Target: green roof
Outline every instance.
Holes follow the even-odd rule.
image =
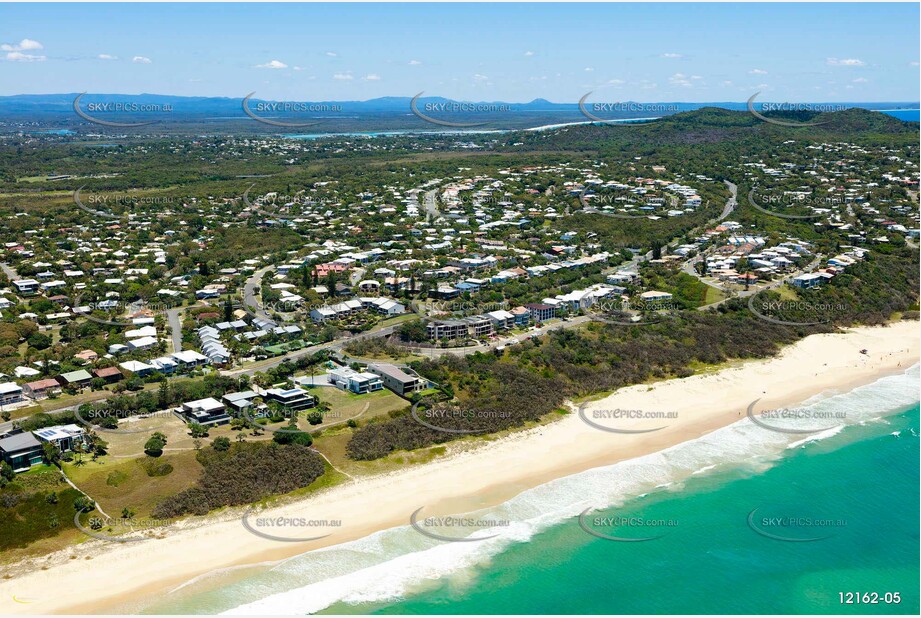
[[[92,380],[92,376],[85,370],[76,370],[76,371],[65,373],[60,376],[62,378],[68,383]]]

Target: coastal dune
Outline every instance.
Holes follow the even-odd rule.
[[[100,613],[136,599],[162,595],[196,577],[212,571],[285,559],[308,551],[354,540],[384,529],[408,525],[412,513],[424,508],[422,517],[463,513],[499,504],[528,489],[557,478],[635,458],[691,440],[744,419],[751,403],[756,413],[773,408],[793,407],[817,395],[836,395],[906,369],[919,361],[918,322],[899,322],[887,327],[858,327],[841,333],[814,335],[784,349],[776,358],[738,363],[711,373],[624,388],[606,397],[591,402],[557,422],[484,443],[430,463],[386,475],[358,479],[310,497],[252,516],[342,521],[336,527],[317,532],[330,535],[318,540],[294,543],[274,541],[249,533],[240,520],[241,510],[201,525],[178,525],[168,529],[163,538],[134,543],[115,543],[92,540],[64,553],[45,570],[27,571],[0,584],[0,610],[7,614]],[[302,529],[287,536],[311,536]]]

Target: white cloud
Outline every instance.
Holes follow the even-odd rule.
[[[325,55],[329,57],[336,57],[339,55],[335,52],[331,51],[327,51],[326,53],[325,51]]]
[[[152,63],[151,59],[143,56],[135,56],[131,59],[133,63],[142,64],[150,64]]]
[[[524,54],[524,56],[529,57],[534,56],[534,52],[532,51],[526,51]]]
[[[367,81],[380,81],[381,77],[377,74],[372,73],[365,76],[363,79]]]
[[[764,75],[768,74],[768,71],[761,69],[756,69],[758,68],[754,69],[753,69],[748,72],[751,75]]]
[[[20,52],[8,52],[5,57],[7,61],[28,62],[40,62],[46,60],[46,56],[40,55],[25,54]]]
[[[40,50],[43,49],[43,45],[39,42],[31,39],[23,38],[17,45],[16,43],[10,44],[4,44],[0,45],[0,50],[8,52],[16,52]]]
[[[254,68],[275,69],[283,69],[288,68],[288,65],[278,60],[274,60],[274,59],[264,64],[259,64]]]
[[[99,54],[96,59],[110,61],[114,60],[118,60],[118,58],[119,57],[108,54]]]
[[[347,73],[337,73],[333,75],[333,79],[343,81],[347,81],[352,80],[354,79],[352,75]]]
[[[869,80],[861,77],[862,78],[857,78],[851,81],[854,83],[865,83],[869,82]]]
[[[678,59],[683,58],[683,55],[678,53],[663,53],[659,56],[663,58],[674,59]]]
[[[301,67],[296,65],[291,68],[295,71],[301,71],[304,69]]]
[[[827,58],[827,64],[831,66],[847,66],[851,67],[858,66],[865,66],[866,63],[861,60],[852,58],[851,59],[847,59]]]
[[[417,60],[412,60],[407,63],[411,66],[418,66],[422,64],[422,62]]]
[[[583,70],[586,72],[593,72],[594,70],[594,68],[592,67],[587,67]]]
[[[917,61],[913,61],[909,63],[909,67],[910,66],[916,67],[919,66],[919,62]]]
[[[611,85],[615,85],[615,86],[624,84],[625,82],[624,80],[618,79],[610,79],[612,80],[608,80],[607,84]]]
[[[485,81],[489,79],[488,76],[487,76],[480,74],[474,74],[472,78],[476,81]]]
[[[690,79],[693,79],[693,77],[689,79],[687,76],[681,73],[676,73],[669,78],[669,83],[673,85],[684,87],[691,87],[692,85]]]

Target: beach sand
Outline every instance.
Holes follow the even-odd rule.
[[[248,532],[240,522],[241,509],[212,523],[169,529],[163,538],[134,543],[115,543],[93,540],[64,553],[45,570],[31,571],[0,583],[0,611],[7,614],[102,613],[134,600],[165,593],[195,577],[211,571],[284,559],[310,550],[353,540],[383,529],[409,524],[410,514],[424,506],[424,516],[462,513],[502,503],[524,490],[554,479],[648,454],[699,436],[745,418],[748,405],[760,398],[755,410],[793,406],[815,395],[842,393],[890,374],[902,372],[919,360],[919,322],[900,322],[888,327],[860,327],[836,334],[813,335],[789,347],[774,359],[742,362],[712,373],[625,388],[585,406],[585,415],[594,422],[621,429],[661,429],[646,433],[627,434],[598,430],[573,413],[558,422],[517,433],[435,461],[391,474],[359,479],[257,515],[339,520],[342,524],[321,540],[296,543],[266,540]],[[595,411],[618,410],[673,413],[674,418],[600,420]],[[300,530],[286,536],[316,536]]]

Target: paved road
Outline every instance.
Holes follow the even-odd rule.
[[[565,320],[559,320],[524,333],[509,335],[488,343],[479,345],[455,348],[434,348],[402,346],[417,355],[435,358],[445,355],[464,356],[478,352],[487,352],[503,345],[509,345],[514,338],[520,341],[533,336],[541,336],[552,330],[574,327],[592,321],[595,317],[587,315],[581,315]],[[379,360],[375,362],[383,362]]]
[[[241,368],[230,370],[222,370],[221,374],[229,376],[250,375],[276,367],[286,360],[295,360],[309,356],[319,351],[326,349],[338,351],[351,342],[369,338],[383,337],[394,333],[397,326],[389,326],[376,331],[371,331],[348,337],[341,338],[330,342],[311,346],[274,358],[256,362]]]
[[[266,273],[274,268],[273,266],[268,266],[256,271],[251,277],[247,279],[244,285],[244,310],[254,313],[258,317],[268,320],[271,319],[262,307],[258,299],[261,295],[261,291],[262,279]]]
[[[19,278],[18,274],[9,264],[4,262],[0,262],[0,270],[8,277],[10,281],[18,280]]]
[[[817,254],[814,260],[804,268],[790,273],[779,279],[773,281],[764,287],[752,288],[748,290],[740,290],[735,292],[719,288],[732,294],[730,297],[710,304],[698,307],[699,312],[716,307],[734,298],[746,298],[762,292],[780,287],[792,278],[800,274],[813,271],[821,261],[823,257],[822,254]],[[695,276],[700,277],[695,271]]]
[[[167,310],[167,319],[171,332],[172,343],[174,352],[178,352],[182,350],[182,339],[183,341],[181,320],[180,315],[183,308],[175,308]]]
[[[733,211],[737,205],[737,185],[725,179],[724,182],[730,190],[731,196],[727,201],[721,214],[716,220],[717,221],[725,220]]]
[[[440,189],[436,188],[425,193],[423,201],[426,212],[430,216],[429,220],[434,221],[442,216],[442,213],[437,209],[436,195]]]

